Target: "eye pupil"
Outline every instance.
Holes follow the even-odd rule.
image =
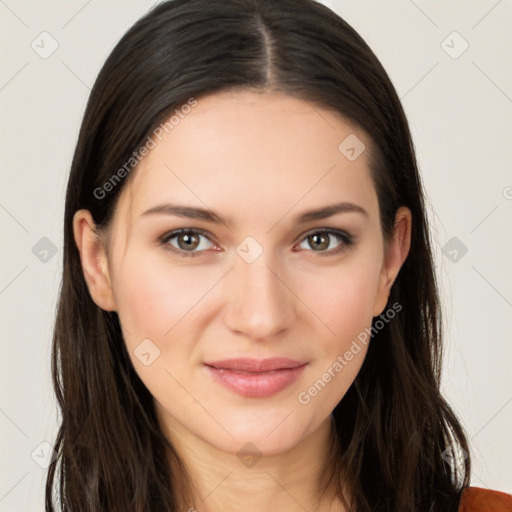
[[[310,244],[313,249],[318,249],[323,250],[328,248],[329,244],[329,236],[325,234],[313,234],[308,237]]]
[[[187,233],[183,233],[178,236],[178,244],[181,249],[188,250],[197,248],[199,244],[199,236],[195,234]]]

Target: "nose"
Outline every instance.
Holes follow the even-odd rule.
[[[266,340],[287,329],[297,321],[295,297],[291,283],[286,282],[283,273],[271,268],[269,259],[265,258],[265,252],[256,261],[249,263],[237,257],[232,270],[229,274],[227,286],[227,301],[224,319],[227,327],[238,334],[242,334],[255,340]]]

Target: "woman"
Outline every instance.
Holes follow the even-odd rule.
[[[445,511],[510,510],[511,496],[469,487],[470,452],[463,428],[439,392],[442,339],[440,311],[422,189],[407,121],[391,81],[373,53],[351,26],[327,8],[310,0],[176,0],[158,5],[132,27],[109,56],[91,92],[73,160],[66,200],[63,280],[54,337],[52,372],[63,419],[55,446],[59,456],[49,468],[45,510],[55,511],[52,489],[60,469],[59,498],[63,510],[118,511],[316,510],[321,511]]]

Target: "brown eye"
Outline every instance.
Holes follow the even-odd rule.
[[[318,233],[307,236],[307,239],[310,246],[315,250],[326,250],[329,246],[330,242],[330,238],[328,234],[322,233]]]
[[[185,250],[193,250],[197,248],[200,242],[200,239],[198,235],[193,233],[182,233],[176,237],[179,248]]]
[[[305,236],[299,246],[300,249],[304,249],[311,250],[318,253],[333,254],[345,249],[349,246],[353,244],[352,236],[342,231],[334,230],[318,230]]]
[[[165,248],[184,256],[193,256],[198,255],[207,250],[212,248],[214,245],[208,237],[200,232],[195,230],[182,230],[172,232],[162,237],[161,242]]]

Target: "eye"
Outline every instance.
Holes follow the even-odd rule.
[[[219,250],[215,244],[210,240],[209,236],[197,229],[181,229],[166,234],[160,238],[160,243],[165,249],[184,257],[197,256],[203,252],[212,249]],[[323,255],[331,255],[336,254],[346,249],[354,243],[352,236],[342,230],[324,229],[311,232],[304,237],[298,247],[301,249],[311,250]]]
[[[331,230],[319,230],[308,233],[298,247],[302,249],[311,250],[315,252],[330,254],[335,254],[345,249],[349,246],[353,244],[353,239],[351,235],[342,231],[329,229]]]
[[[194,256],[215,246],[206,235],[197,230],[188,229],[184,229],[171,232],[163,236],[160,240],[165,249],[178,253],[183,256]]]

